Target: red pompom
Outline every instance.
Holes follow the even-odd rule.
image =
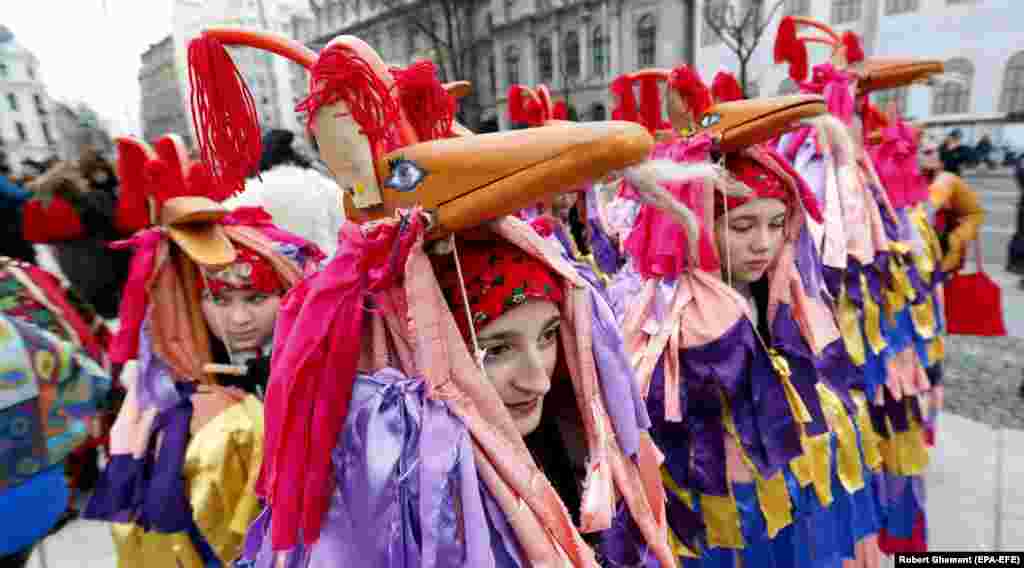
[[[653,133],[663,128],[662,112],[661,91],[657,77],[644,77],[640,79],[640,121],[647,129]]]
[[[565,101],[559,101],[554,104],[552,112],[552,118],[556,120],[568,120],[568,115],[567,106]]]
[[[798,39],[796,23],[791,16],[783,17],[778,30],[774,47],[774,63],[789,63],[789,75],[795,82],[802,82],[806,80],[809,71],[806,45]]]
[[[846,59],[849,64],[854,64],[863,61],[865,56],[860,39],[853,31],[846,31],[841,38],[846,51]]]
[[[400,102],[406,118],[416,133],[419,141],[435,140],[452,136],[452,129],[456,108],[456,100],[443,86],[437,76],[437,68],[433,62],[424,60],[413,64],[405,69],[392,69],[392,74],[395,78]]]
[[[146,163],[149,159],[144,143],[131,139],[118,139],[117,146],[118,157],[117,164],[117,173],[120,185],[115,216],[115,227],[121,235],[128,236],[150,225],[150,216],[148,200],[149,191],[146,174]]]
[[[512,123],[521,124],[526,122],[526,114],[524,104],[523,86],[516,84],[510,86],[508,92],[508,105],[509,119]]]
[[[718,103],[741,100],[745,98],[741,87],[735,76],[732,73],[721,71],[713,79],[711,91],[714,101]]]
[[[686,103],[692,116],[697,121],[712,104],[712,97],[710,91],[697,72],[689,66],[684,64],[672,70],[669,80],[669,85],[677,91]]]

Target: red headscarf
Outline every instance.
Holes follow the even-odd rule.
[[[460,241],[457,250],[473,321],[474,329],[478,330],[507,312],[531,299],[546,300],[558,304],[562,301],[561,284],[555,275],[546,265],[510,243],[498,240]],[[435,258],[435,272],[459,329],[464,337],[469,338],[469,328],[457,271],[454,262],[454,254]]]
[[[721,216],[727,210],[733,210],[755,199],[777,199],[785,203],[788,212],[801,207],[816,221],[821,222],[822,218],[816,199],[804,180],[773,150],[765,146],[759,146],[748,151],[730,154],[726,159],[726,167],[732,175],[752,190],[750,196],[723,198],[720,193],[716,193],[715,202],[715,217]]]
[[[204,290],[208,288],[215,295],[219,294],[226,289],[250,289],[269,294],[274,294],[282,291],[284,286],[276,271],[269,261],[251,249],[239,243],[235,243],[236,255],[236,261],[221,270],[204,270],[204,276],[200,281],[200,287]]]

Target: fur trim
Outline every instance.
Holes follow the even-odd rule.
[[[233,210],[245,206],[263,207],[271,216],[274,223],[282,229],[295,234],[318,245],[330,259],[337,249],[338,234],[344,222],[344,213],[341,190],[335,182],[316,171],[291,165],[280,165],[262,173],[261,179],[253,178],[247,180],[244,192],[233,197],[224,202],[225,207]]]

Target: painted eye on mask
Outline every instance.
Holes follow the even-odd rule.
[[[720,115],[716,113],[710,113],[704,115],[700,120],[700,124],[701,128],[709,128],[719,123],[721,119]]]
[[[382,185],[400,192],[409,192],[415,190],[425,177],[427,173],[419,167],[413,161],[402,158],[398,158],[390,161],[389,165],[391,172]]]

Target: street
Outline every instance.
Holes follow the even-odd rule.
[[[978,194],[987,214],[982,231],[982,245],[986,267],[990,270],[1005,267],[1009,242],[1016,228],[1016,207],[1021,194],[1014,179],[1008,175],[985,175],[964,175],[965,179]]]

